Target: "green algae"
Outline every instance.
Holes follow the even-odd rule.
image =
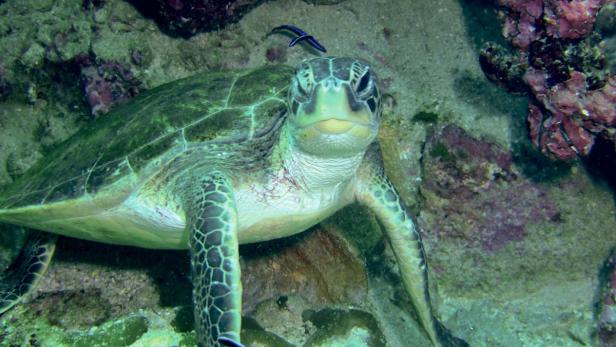
[[[145,317],[138,315],[134,315],[119,320],[106,323],[99,327],[92,328],[85,332],[71,334],[65,338],[69,346],[81,347],[104,346],[129,346],[135,342],[148,331],[148,322]]]
[[[24,307],[18,309],[11,312],[22,316],[18,322],[11,322],[11,318],[4,319],[0,325],[3,329],[3,338],[1,346],[18,346],[67,347],[104,347],[129,346],[139,339],[148,329],[148,321],[144,316],[137,314],[109,321],[100,326],[86,329],[67,332],[67,330],[50,324],[46,319],[37,316],[37,312],[29,312],[23,314]],[[78,317],[80,312],[72,312]],[[26,345],[22,343],[28,341]]]
[[[432,124],[437,123],[439,119],[439,115],[437,113],[428,111],[418,111],[412,118],[414,121]]]
[[[438,158],[442,160],[448,161],[454,159],[454,155],[450,152],[446,145],[441,142],[437,142],[433,147],[430,153],[432,156]]]

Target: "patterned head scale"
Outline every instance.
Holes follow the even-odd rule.
[[[302,62],[296,72],[289,93],[289,103],[291,110],[289,121],[294,130],[293,134],[296,142],[304,152],[322,156],[334,156],[353,155],[363,152],[376,138],[381,117],[380,96],[375,77],[369,65],[361,60],[349,58],[320,57]]]
[[[354,111],[366,106],[375,117],[380,117],[380,95],[375,76],[370,66],[365,61],[344,57],[319,57],[303,62],[297,69],[289,95],[289,101],[292,113],[296,115],[301,106],[305,113],[312,113],[316,103],[320,102],[316,96],[318,86],[328,90],[342,88],[346,94],[350,109]]]

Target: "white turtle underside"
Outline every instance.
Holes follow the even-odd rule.
[[[127,196],[116,191],[112,194],[101,193],[93,197],[84,197],[51,204],[0,211],[0,221],[12,223],[71,237],[112,244],[125,245],[157,249],[184,249],[188,248],[184,214],[169,204],[154,201],[138,190]],[[299,189],[292,181],[288,181],[273,176],[268,184],[249,183],[235,191],[235,195],[239,219],[239,242],[243,244],[269,240],[298,233],[323,220],[354,200],[350,181],[308,193]]]

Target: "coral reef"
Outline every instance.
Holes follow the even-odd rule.
[[[502,9],[501,15],[504,19],[503,35],[516,47],[526,50],[532,42],[547,36],[556,38],[575,39],[584,37],[590,33],[597,13],[606,0],[575,0],[571,1],[553,0],[499,0],[498,4]]]
[[[424,209],[435,223],[422,224],[430,233],[429,239],[456,239],[466,247],[480,248],[484,252],[495,252],[508,244],[521,241],[528,235],[527,224],[539,221],[558,222],[559,216],[556,206],[546,196],[545,190],[533,184],[519,173],[512,165],[511,153],[505,151],[498,145],[474,138],[457,126],[449,125],[433,134],[429,137],[424,150],[424,162],[425,178],[422,183],[421,192],[427,199]]]
[[[86,100],[91,110],[91,114],[95,117],[107,112],[114,106],[123,103],[137,95],[143,88],[143,83],[134,76],[130,69],[119,62],[113,61],[105,61],[93,59],[83,55],[76,60],[81,69],[81,78]]]
[[[530,103],[528,120],[532,142],[546,154],[551,154],[560,159],[572,159],[579,155],[584,156],[588,155],[594,143],[595,136],[602,135],[614,139],[616,135],[616,76],[609,77],[601,89],[589,90],[584,73],[573,71],[568,80],[550,87],[543,72],[531,68],[526,74],[525,78],[537,100],[541,104]]]
[[[526,64],[519,54],[513,54],[505,48],[493,43],[487,43],[480,53],[479,60],[481,66],[486,76],[500,87],[514,94],[523,94],[527,92],[527,87],[523,77],[526,70]]]
[[[265,0],[227,0],[223,1],[213,0],[157,0],[153,2],[145,0],[129,0],[133,4],[145,14],[154,17],[163,30],[175,36],[188,37],[200,32],[219,29],[228,23],[239,20],[244,14],[252,8],[263,2]]]
[[[512,53],[493,43],[486,44],[481,53],[480,63],[487,77],[511,92],[521,93],[525,91],[531,95],[528,116],[529,131],[533,144],[549,157],[566,160],[588,155],[597,136],[602,136],[614,141],[616,131],[614,78],[610,73],[600,36],[592,31],[594,22],[606,0],[573,1],[539,0],[499,0],[500,14],[504,21],[503,34],[517,51]]]

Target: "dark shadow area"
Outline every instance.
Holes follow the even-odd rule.
[[[154,20],[157,24],[162,32],[172,37],[188,39],[197,33],[218,30],[231,23],[236,23],[247,13],[251,10],[267,0],[188,0],[167,1],[155,0],[127,0],[146,17]]]
[[[46,107],[54,112],[47,115],[48,119],[52,117],[62,118],[67,116],[60,110],[67,109],[73,109],[77,114],[89,115],[89,107],[83,93],[81,79],[80,65],[73,60],[61,63],[55,63],[45,59],[41,66],[35,69],[29,68],[19,61],[11,72],[15,75],[10,84],[3,82],[0,76],[0,90],[0,99],[28,104],[36,100],[44,100],[51,105],[58,105],[58,107]],[[44,137],[46,129],[42,127],[36,133],[37,138]],[[82,117],[84,121],[88,117]],[[37,88],[32,88],[33,84]]]
[[[0,271],[7,269],[18,255],[26,240],[27,234],[24,228],[10,224],[0,223]]]
[[[557,161],[548,158],[542,154],[535,148],[531,144],[529,139],[525,139],[528,141],[519,141],[515,143],[512,148],[513,160],[522,171],[526,177],[535,182],[554,182],[569,175],[572,163]]]
[[[528,110],[526,96],[514,96],[488,80],[485,76],[479,78],[466,71],[455,72],[455,89],[458,97],[484,113],[488,113],[492,110],[508,115],[512,118],[511,127],[512,149],[513,161],[522,171],[524,175],[537,182],[556,180],[568,174],[571,164],[551,160],[540,153],[530,142],[526,121]],[[501,36],[502,24],[497,15],[498,3],[494,0],[460,0],[464,16],[464,21],[468,36],[477,51],[478,62],[480,49],[488,42],[493,42],[504,47],[510,47],[509,43]]]
[[[487,42],[495,42],[502,45],[507,45],[507,43],[501,34],[501,23],[497,16],[497,4],[495,0],[460,0],[464,18],[464,22],[470,41],[478,51]]]
[[[63,237],[58,239],[55,260],[69,262],[94,264],[106,267],[120,269],[138,269],[146,271],[156,285],[160,295],[160,304],[165,307],[182,306],[192,306],[192,286],[189,279],[190,267],[188,251],[152,250],[124,246],[110,245]]]
[[[602,345],[600,346],[612,346],[616,345],[616,331],[610,328],[614,325],[602,316],[604,310],[609,310],[605,302],[610,295],[610,291],[614,289],[612,283],[612,278],[616,261],[616,247],[610,251],[610,254],[599,269],[597,275],[598,281],[598,285],[595,290],[593,302],[594,302],[593,312],[595,320],[597,324],[597,332]]]
[[[591,151],[588,156],[583,162],[589,173],[592,178],[606,183],[612,191],[615,202],[616,200],[616,145],[611,141],[599,135],[596,139]]]
[[[526,120],[526,107],[524,110],[514,115],[511,125],[512,151],[512,157],[513,161],[526,177],[535,182],[553,182],[569,175],[572,164],[567,162],[552,160],[541,153],[531,142],[529,136],[529,132]]]
[[[467,70],[462,71],[453,71],[454,79],[454,88],[457,98],[468,104],[472,105],[476,109],[483,114],[497,113],[502,114],[510,114],[512,113],[519,114],[521,110],[526,110],[526,102],[527,98],[524,96],[516,96],[509,93],[499,87],[490,81],[484,76],[479,76]],[[479,58],[477,50],[477,62]]]
[[[240,245],[240,254],[243,259],[257,259],[265,256],[270,257],[282,253],[287,248],[300,243],[306,238],[307,238],[315,227],[313,227],[305,231],[296,235],[269,241]]]
[[[190,262],[188,250],[153,250],[134,247],[111,245],[71,238],[61,237],[58,241],[54,260],[72,263],[84,263],[93,264],[108,268],[121,269],[135,269],[145,271],[155,284],[160,295],[160,304],[165,307],[172,307],[181,306],[192,307],[192,285],[190,281]],[[290,247],[300,244],[307,238],[315,227],[299,234],[284,238],[240,246],[240,253],[243,260],[254,260],[264,257],[271,257],[284,252]]]

